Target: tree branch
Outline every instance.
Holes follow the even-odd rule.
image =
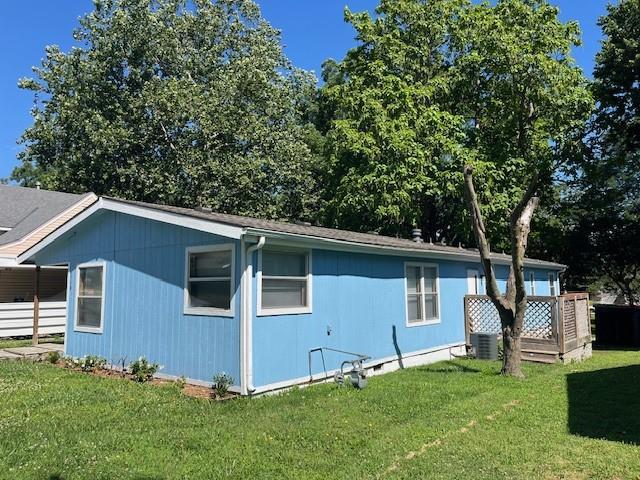
[[[474,233],[478,247],[485,275],[486,281],[487,295],[489,296],[499,312],[507,310],[513,310],[513,303],[510,303],[507,298],[502,296],[497,285],[495,273],[492,265],[490,248],[486,236],[486,230],[484,225],[479,203],[473,182],[473,168],[468,165],[463,169],[465,184],[465,191],[470,208],[472,222]]]

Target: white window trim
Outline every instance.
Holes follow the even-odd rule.
[[[76,279],[75,285],[74,306],[74,331],[86,333],[102,334],[104,329],[106,286],[106,261],[97,261],[93,262],[89,262],[76,265],[76,271],[75,275]],[[80,281],[80,270],[83,268],[90,268],[92,267],[102,267],[102,284],[101,307],[100,327],[82,326],[78,325],[78,305]]]
[[[555,272],[548,272],[549,296],[558,296],[558,290],[559,290],[557,282],[557,278]],[[551,290],[551,286],[553,283],[553,289],[556,291],[552,294]]]
[[[529,273],[530,294],[530,296],[536,296],[536,292],[535,283],[536,282],[535,277],[535,272],[531,271]]]
[[[403,278],[404,282],[404,295],[405,317],[405,323],[406,327],[416,327],[428,325],[432,325],[441,323],[442,312],[441,311],[440,299],[441,293],[439,279],[439,265],[435,263],[413,262],[404,262],[404,274]],[[436,283],[436,293],[438,317],[434,319],[424,320],[420,322],[410,322],[408,314],[408,296],[406,272],[407,272],[407,267],[435,268],[436,272],[435,285]],[[421,272],[420,278],[421,286],[421,291],[424,292],[424,277],[422,269]],[[425,313],[424,294],[422,294],[422,312]]]
[[[302,249],[279,247],[267,248],[267,251],[277,251],[285,253],[296,253],[305,254],[306,258],[307,304],[305,307],[289,307],[267,308],[262,308],[262,281],[263,277],[262,272],[263,248],[258,253],[258,267],[256,275],[257,285],[256,300],[257,298],[257,316],[269,316],[284,315],[307,314],[312,313],[312,301],[313,297],[312,292],[313,277],[312,272],[312,251],[309,249]]]
[[[185,252],[184,285],[183,290],[183,314],[188,315],[230,317],[234,317],[235,303],[235,244],[231,243],[194,246],[186,247]],[[231,252],[230,279],[230,309],[223,309],[212,307],[189,307],[189,284],[190,262],[190,253],[196,253],[226,251]]]

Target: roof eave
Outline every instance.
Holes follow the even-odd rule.
[[[289,243],[297,245],[302,245],[320,249],[349,251],[359,253],[374,253],[390,255],[420,257],[450,260],[464,260],[474,262],[480,261],[480,255],[463,250],[459,252],[420,248],[413,248],[377,245],[358,242],[291,233],[281,232],[265,229],[246,227],[244,231],[245,235],[258,237],[263,235],[267,238],[276,239],[280,245]],[[525,259],[525,266],[532,268],[546,268],[560,271],[566,269],[566,265],[537,260]],[[511,258],[492,257],[492,261],[499,265],[511,265]]]

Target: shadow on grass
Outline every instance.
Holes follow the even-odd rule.
[[[467,373],[481,373],[481,370],[464,365],[462,362],[451,360],[447,360],[449,361],[440,362],[434,366],[426,366],[418,367],[418,370],[422,371],[440,373],[456,373],[460,372]]]
[[[571,434],[598,439],[602,439],[640,445],[640,365],[629,366],[585,372],[578,372],[567,375],[568,404],[568,429]]]

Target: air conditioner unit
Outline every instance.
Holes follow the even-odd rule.
[[[471,345],[476,358],[483,360],[498,360],[498,334],[482,333],[471,333]]]

